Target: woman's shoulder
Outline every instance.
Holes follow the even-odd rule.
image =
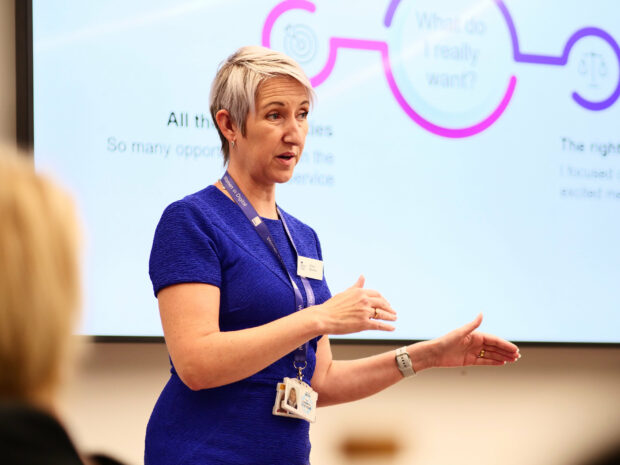
[[[72,464],[79,465],[83,463],[71,439],[59,420],[47,412],[24,403],[0,401],[0,449],[5,463],[20,464],[52,464],[62,463],[66,465]],[[109,456],[99,454],[89,457],[89,462],[98,465],[123,465]]]
[[[203,226],[209,226],[220,223],[220,227],[226,218],[230,213],[230,209],[232,202],[213,185],[210,185],[205,188],[197,192],[193,193],[173,202],[166,207],[162,215],[160,222],[174,222],[193,223]]]
[[[280,207],[280,211],[286,222],[286,224],[290,231],[296,243],[299,242],[302,244],[310,245],[311,250],[315,250],[319,257],[322,257],[322,252],[319,238],[315,230],[309,225],[288,213]],[[302,253],[301,249],[299,252]]]
[[[316,233],[314,229],[306,223],[284,210],[280,207],[278,207],[280,212],[284,218],[289,229],[293,229],[299,232],[303,232],[303,233],[311,235],[316,236]]]
[[[206,215],[217,206],[217,199],[214,195],[217,190],[212,184],[201,190],[188,195],[169,204],[164,211],[164,216],[168,214],[180,214],[185,212],[189,212]]]

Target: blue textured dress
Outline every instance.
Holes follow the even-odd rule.
[[[263,242],[240,208],[213,185],[166,207],[156,230],[150,259],[149,270],[155,294],[168,285],[190,282],[208,283],[219,287],[221,293],[219,323],[221,331],[233,331],[261,325],[290,314],[295,310],[295,298],[291,284],[279,261]],[[192,391],[180,379],[172,365],[171,375],[154,408],[147,427],[145,446],[145,465],[214,464],[308,464],[310,451],[309,425],[306,421],[272,415],[277,385],[285,376],[295,377],[292,353],[246,379],[217,388]],[[288,226],[300,255],[322,259],[318,238],[312,229],[283,211]],[[281,221],[264,219],[288,269],[306,299],[304,288],[296,273],[296,256],[287,238]],[[331,297],[325,279],[310,280],[318,305]],[[310,341],[304,378],[308,383],[314,371],[317,339]]]

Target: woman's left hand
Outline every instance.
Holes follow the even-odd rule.
[[[440,367],[449,367],[475,365],[502,365],[506,363],[515,362],[520,356],[518,347],[510,342],[495,336],[475,331],[480,325],[482,321],[482,314],[479,314],[473,321],[434,340],[436,349],[433,366]]]

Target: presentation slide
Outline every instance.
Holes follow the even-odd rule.
[[[84,314],[80,333],[107,336],[162,336],[159,312],[148,274],[148,261],[155,228],[166,205],[217,181],[224,172],[219,139],[209,113],[209,89],[219,64],[242,45],[261,45],[285,52],[300,63],[317,91],[304,153],[291,181],[277,187],[278,205],[316,230],[322,244],[327,280],[333,295],[351,286],[362,273],[369,288],[378,289],[399,313],[396,332],[373,331],[347,336],[356,339],[425,339],[438,336],[484,313],[483,330],[516,341],[620,343],[620,4],[615,0],[440,0],[328,1],[108,0],[104,2],[34,0],[33,4],[34,150],[37,170],[55,174],[75,196],[84,225]]]

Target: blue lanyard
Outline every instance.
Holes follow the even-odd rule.
[[[221,182],[225,190],[229,191],[234,201],[241,209],[265,244],[269,247],[280,262],[290,280],[292,286],[294,291],[296,304],[296,310],[300,310],[304,308],[304,303],[302,295],[299,288],[288,270],[266,224],[261,219],[259,215],[227,171],[222,177]],[[301,372],[307,365],[306,355],[307,355],[308,342],[295,350],[294,357],[294,366],[298,371],[298,375],[301,380]],[[315,303],[315,297],[308,279],[304,277],[300,277],[306,293],[307,299],[307,306],[313,306]],[[279,208],[276,206],[278,215],[282,222],[287,236],[297,256],[299,255],[291,234],[285,219]],[[297,366],[297,362],[304,365],[302,366]]]

